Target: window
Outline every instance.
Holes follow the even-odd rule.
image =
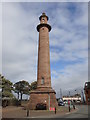
[[[42,22],[44,23],[45,19],[46,18],[42,18]]]
[[[44,83],[44,77],[42,77],[41,82],[42,86]]]
[[[41,29],[44,30],[44,27]]]
[[[45,21],[45,18],[43,16],[42,20]]]
[[[45,21],[44,17],[42,20]]]

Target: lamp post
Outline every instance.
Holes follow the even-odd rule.
[[[79,95],[77,90],[75,90],[76,91],[76,95],[77,95],[79,101]]]
[[[69,92],[69,98],[70,96],[70,90]]]
[[[69,101],[70,99],[70,90],[69,92]]]
[[[83,90],[81,90],[82,97],[83,101],[83,103],[85,103],[84,96]]]
[[[60,87],[60,97],[62,100],[62,91]]]

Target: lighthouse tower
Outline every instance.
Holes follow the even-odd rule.
[[[50,64],[50,57],[49,42],[49,33],[51,30],[51,26],[47,23],[49,18],[48,17],[45,13],[41,13],[43,14],[39,17],[40,23],[41,24],[37,25],[37,30],[39,33],[39,37],[38,52],[38,61],[37,76],[37,89],[33,91],[32,90],[30,94],[29,107],[31,109],[36,109],[36,105],[39,103],[41,103],[46,104],[46,108],[49,109],[51,108],[49,107],[57,107],[58,105],[57,103],[55,94],[56,94],[54,90],[52,89],[51,84],[51,79]]]
[[[39,41],[38,56],[38,70],[37,83],[37,87],[39,88],[43,88],[41,87],[46,88],[51,88],[51,80],[50,65],[50,59],[49,44],[49,33],[51,29],[51,26],[47,23],[48,19],[48,18],[45,14],[44,12],[39,18],[40,22],[41,23],[37,26],[37,30],[39,33]]]

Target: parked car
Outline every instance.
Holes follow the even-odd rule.
[[[64,101],[64,104],[68,104],[68,101]]]
[[[65,105],[64,102],[60,101],[61,102],[58,102],[59,107],[60,106],[64,106]]]
[[[46,110],[47,109],[46,104],[42,103],[38,103],[36,106],[36,110]]]
[[[76,103],[80,103],[82,101],[78,100],[77,99]]]

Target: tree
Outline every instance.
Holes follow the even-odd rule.
[[[31,90],[35,90],[37,87],[37,81],[35,81],[31,83],[30,88]]]
[[[14,95],[12,94],[13,87],[12,87],[13,86],[13,83],[10,80],[7,80],[5,77],[0,74],[0,80],[1,82],[0,82],[0,86],[2,90],[1,91],[2,92],[2,99],[3,97],[9,97],[10,98],[14,97]],[[2,83],[2,84],[1,84]]]
[[[27,81],[23,80],[18,82],[16,82],[13,86],[15,94],[16,92],[18,96],[18,101],[19,99],[19,93],[20,95],[20,99],[22,102],[22,98],[23,94],[25,94],[29,95],[30,94],[30,90],[35,90],[37,87],[37,81],[32,82],[29,86],[29,83]]]
[[[30,92],[30,86],[28,82],[24,80],[20,81],[16,83],[13,85],[14,89],[14,90],[18,95],[18,100],[19,98],[19,92],[21,97],[20,98],[21,102],[22,100],[23,93],[24,94],[29,94]]]

